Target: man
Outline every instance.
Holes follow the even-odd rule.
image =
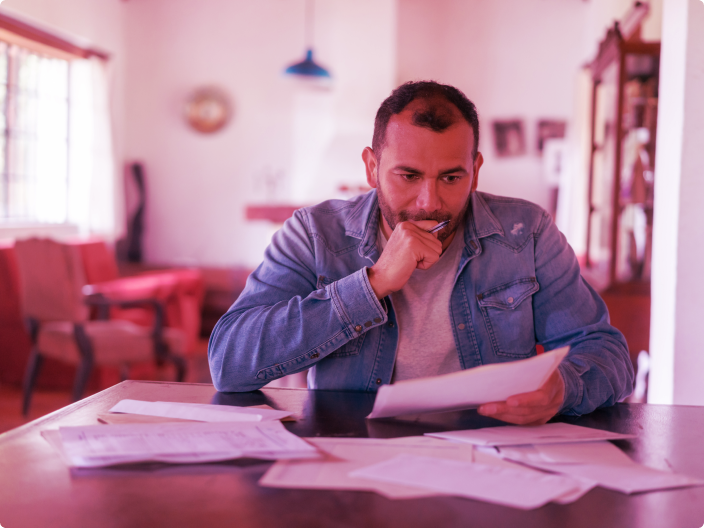
[[[572,349],[553,376],[538,390],[480,407],[479,413],[517,424],[544,423],[557,413],[584,414],[629,395],[634,375],[623,336],[609,324],[605,304],[582,279],[575,255],[544,209],[525,201],[476,192],[483,156],[478,152],[479,130],[476,108],[458,89],[432,82],[402,84],[381,106],[376,117],[372,148],[365,148],[363,156],[371,192],[348,201],[333,200],[297,211],[272,240],[262,264],[248,279],[246,289],[212,332],[209,350],[210,369],[216,388],[222,391],[252,391],[281,376],[309,369],[308,382],[310,388],[374,391],[383,383],[451,372],[484,364],[518,360],[535,355],[538,342],[548,351],[569,344]],[[427,231],[445,219],[450,223],[434,235]]]

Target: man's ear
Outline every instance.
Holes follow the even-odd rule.
[[[480,169],[483,164],[483,158],[482,153],[478,152],[473,164],[474,172],[474,176],[470,193],[475,192],[478,186],[479,172]]]
[[[375,154],[373,150],[369,147],[365,147],[362,153],[362,158],[364,162],[366,170],[367,182],[369,186],[373,188],[377,188],[377,184],[378,162]]]

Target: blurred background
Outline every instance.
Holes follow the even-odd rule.
[[[607,299],[614,324],[625,333],[641,380],[634,401],[645,401],[649,352],[653,269],[669,270],[686,260],[675,246],[673,263],[654,264],[655,173],[660,144],[685,167],[681,139],[657,130],[665,65],[660,46],[669,34],[674,83],[668,104],[682,116],[696,66],[678,59],[682,51],[702,48],[700,25],[702,3],[697,0],[324,0],[5,0],[0,7],[0,312],[0,415],[18,425],[22,383],[36,374],[33,415],[66,405],[72,396],[94,392],[126,378],[173,380],[183,366],[186,381],[208,382],[206,342],[213,325],[237,297],[250,271],[259,264],[271,236],[295,209],[331,198],[347,198],[368,190],[360,152],[371,143],[375,110],[396,85],[412,80],[431,79],[457,86],[477,105],[482,129],[480,147],[485,159],[479,190],[533,200],[551,213],[579,257],[584,277]],[[659,334],[664,352],[660,401],[673,400],[676,325],[673,314],[681,299],[674,293],[662,302],[668,326]],[[98,350],[126,337],[159,335],[169,350],[186,362],[171,361],[156,344],[141,357],[116,358]],[[56,301],[52,314],[32,309],[32,298],[67,299],[72,291],[93,300],[88,310]],[[32,339],[56,348],[33,371]],[[77,324],[95,341],[89,353],[76,335]],[[53,240],[57,247],[23,246],[24,240]],[[134,304],[135,299],[160,302],[160,310]],[[69,277],[41,270],[76,269]],[[95,354],[93,368],[85,367],[85,354]],[[295,387],[301,379],[278,382]]]

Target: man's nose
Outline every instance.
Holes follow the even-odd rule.
[[[430,179],[423,182],[421,189],[416,201],[416,206],[420,209],[430,212],[441,209],[441,205],[437,190],[437,183],[434,179]]]

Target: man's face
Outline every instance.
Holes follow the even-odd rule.
[[[371,148],[365,149],[363,156],[367,169],[367,181],[371,187],[376,188],[387,236],[399,222],[410,220],[450,220],[450,224],[439,232],[438,238],[442,243],[455,231],[462,220],[467,209],[470,195],[476,188],[479,169],[483,161],[479,152],[476,160],[472,160],[473,138],[472,128],[460,115],[453,125],[440,133],[412,124],[411,119],[416,106],[413,102],[404,111],[390,118],[386,132],[386,140],[380,163]]]

